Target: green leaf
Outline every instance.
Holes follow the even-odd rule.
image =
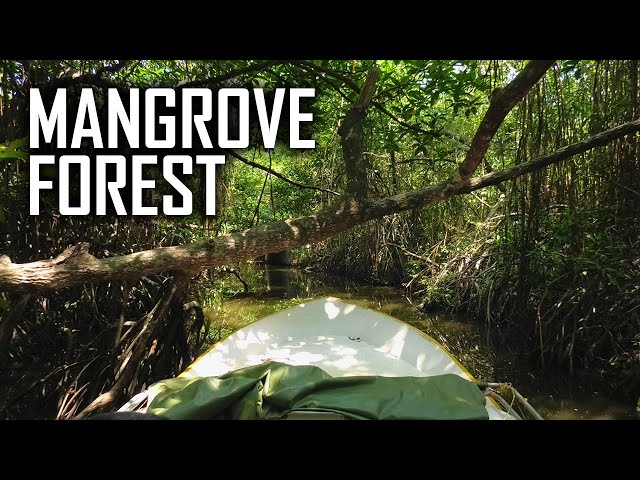
[[[8,148],[14,150],[20,149],[26,147],[28,143],[28,137],[22,137],[24,138],[15,139],[8,143]]]
[[[15,158],[23,160],[28,161],[30,155],[26,152],[16,151],[0,151],[0,159],[6,158],[7,159],[11,159]]]
[[[414,108],[411,109],[405,112],[403,116],[404,116],[405,121],[408,120],[416,115],[416,109]]]

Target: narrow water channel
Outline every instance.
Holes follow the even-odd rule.
[[[565,375],[541,374],[535,366],[522,364],[515,353],[497,352],[495,347],[490,348],[486,336],[475,324],[449,314],[433,313],[423,314],[407,300],[402,289],[385,286],[372,286],[338,276],[311,272],[295,268],[270,266],[258,263],[244,265],[240,273],[249,286],[249,293],[241,293],[217,303],[215,311],[204,312],[211,323],[211,331],[217,332],[218,340],[251,323],[270,314],[308,300],[325,296],[334,296],[354,304],[383,312],[417,327],[441,342],[479,380],[511,382],[535,407],[547,419],[636,419],[637,415],[634,405],[622,403],[600,395],[597,391],[586,391]],[[229,277],[224,281],[233,288],[234,277]],[[239,282],[235,287],[241,289]]]

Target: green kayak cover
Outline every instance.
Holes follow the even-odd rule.
[[[488,419],[484,395],[474,383],[453,374],[424,377],[355,376],[334,378],[317,366],[295,366],[277,362],[269,362],[240,369],[218,377],[172,378],[155,383],[149,387],[152,400],[147,409],[149,413],[172,419],[281,419],[291,411],[322,411],[339,413],[348,419]]]

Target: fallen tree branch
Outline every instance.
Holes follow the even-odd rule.
[[[467,185],[461,191],[461,193],[466,193],[490,186],[494,186],[506,181],[540,169],[552,164],[587,151],[597,147],[603,146],[621,137],[638,132],[640,131],[640,118],[618,126],[557,150],[551,153],[512,167],[502,171],[494,172],[475,178],[469,180]]]
[[[389,197],[364,201],[345,199],[313,215],[279,221],[257,226],[250,229],[180,246],[164,247],[121,256],[98,259],[87,253],[81,253],[61,263],[56,263],[50,260],[21,264],[0,261],[0,291],[23,292],[52,291],[88,283],[133,278],[171,270],[178,271],[220,266],[252,259],[265,254],[289,249],[324,240],[362,223],[394,213],[422,207],[454,196],[471,192],[515,178],[610,142],[620,137],[640,131],[640,119],[637,119],[530,161],[504,170],[469,179],[442,183]]]

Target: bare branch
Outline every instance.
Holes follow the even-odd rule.
[[[367,207],[372,218],[378,218],[389,214],[421,207],[431,203],[435,203],[453,196],[469,193],[490,186],[496,186],[501,183],[540,169],[597,147],[605,145],[618,138],[640,131],[640,118],[629,122],[570,145],[528,162],[520,164],[504,170],[469,179],[459,179],[435,185],[370,202]]]
[[[541,156],[536,159],[517,165],[505,170],[497,172],[493,172],[483,176],[470,179],[467,185],[460,193],[465,193],[489,186],[494,186],[506,181],[540,169],[552,164],[573,156],[580,154],[597,147],[605,145],[618,138],[640,131],[640,118],[618,126],[557,150],[549,154]]]
[[[329,68],[318,65],[310,61],[298,61],[297,64],[309,70],[312,70],[316,72],[324,73],[333,77],[341,81],[348,86],[354,91],[358,92],[360,89],[356,82],[346,75],[342,73]]]
[[[340,194],[337,192],[319,187],[302,184],[290,179],[270,168],[259,164],[248,159],[240,155],[234,151],[227,149],[222,150],[227,153],[242,162],[254,168],[257,168],[278,178],[284,181],[300,188],[307,189],[311,189],[338,196]]]
[[[155,306],[145,319],[145,323],[141,331],[138,335],[138,342],[130,346],[132,350],[130,356],[127,350],[123,354],[123,360],[119,377],[109,391],[102,394],[93,401],[74,418],[83,419],[95,412],[108,407],[117,401],[122,395],[134,377],[136,371],[147,352],[147,346],[153,335],[167,314],[174,299],[178,298],[189,284],[189,275],[182,273],[177,273],[173,278],[169,287]]]
[[[379,102],[373,102],[373,105],[383,113],[400,125],[413,131],[433,137],[445,137],[454,140],[467,149],[469,148],[469,141],[461,136],[443,128],[438,130],[427,130],[416,125],[407,123],[390,112]]]
[[[407,255],[412,257],[426,262],[437,267],[440,265],[436,262],[427,257],[422,256],[410,251],[403,246],[401,245],[389,242],[385,242],[387,243],[385,245],[397,248],[404,252]]]

